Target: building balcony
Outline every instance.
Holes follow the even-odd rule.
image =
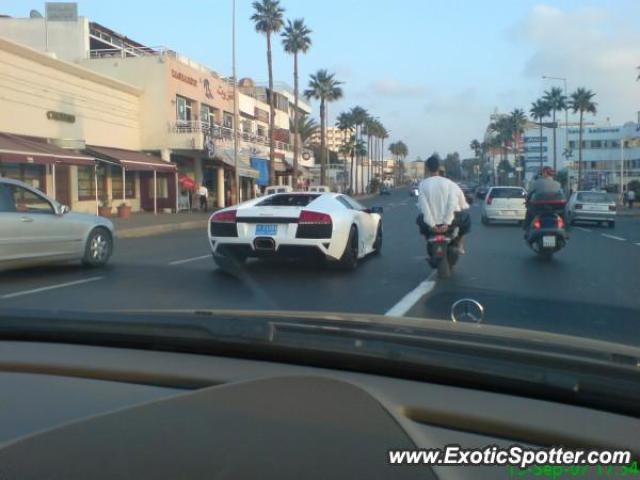
[[[179,121],[169,125],[168,129],[166,147],[171,149],[182,150],[206,150],[208,142],[212,141],[217,148],[233,148],[234,129],[227,126],[197,121]],[[258,155],[269,155],[269,137],[251,132],[238,132],[239,148],[253,152]],[[276,152],[283,154],[292,154],[293,146],[288,143],[275,140],[274,145]],[[302,148],[300,153],[307,153],[312,159],[313,151]]]

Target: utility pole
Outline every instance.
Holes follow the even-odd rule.
[[[234,107],[234,161],[235,177],[236,199],[236,204],[241,203],[241,193],[238,154],[238,141],[239,129],[238,100],[237,83],[236,68],[236,0],[232,0],[232,67]]]

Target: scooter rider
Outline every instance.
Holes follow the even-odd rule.
[[[459,229],[456,243],[460,253],[464,254],[463,236],[469,232],[471,227],[470,216],[468,212],[469,206],[460,187],[454,182],[445,177],[440,175],[440,160],[435,154],[425,161],[428,177],[420,182],[418,189],[418,206],[421,212],[417,217],[416,222],[422,235],[429,237],[429,227],[440,225],[456,225]]]
[[[527,210],[524,225],[524,229],[526,230],[536,213],[535,206],[531,204],[535,196],[545,196],[549,197],[553,196],[559,199],[564,199],[564,193],[561,184],[555,180],[553,177],[555,173],[551,167],[545,166],[541,172],[541,176],[531,184],[527,199]]]

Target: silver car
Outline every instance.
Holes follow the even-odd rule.
[[[580,221],[601,222],[606,223],[610,228],[614,228],[616,216],[616,205],[606,192],[592,191],[578,191],[572,194],[566,206],[565,216],[570,225]]]
[[[36,189],[22,182],[0,177],[0,270],[41,264],[81,260],[84,265],[91,267],[100,267],[107,263],[113,251],[115,235],[114,225],[108,219],[89,214],[69,212],[69,207],[60,204]]]

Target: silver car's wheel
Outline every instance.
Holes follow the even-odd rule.
[[[112,253],[113,247],[113,241],[110,233],[105,228],[96,228],[89,235],[85,249],[85,254],[83,258],[83,264],[92,267],[99,267],[105,265],[108,261]]]

